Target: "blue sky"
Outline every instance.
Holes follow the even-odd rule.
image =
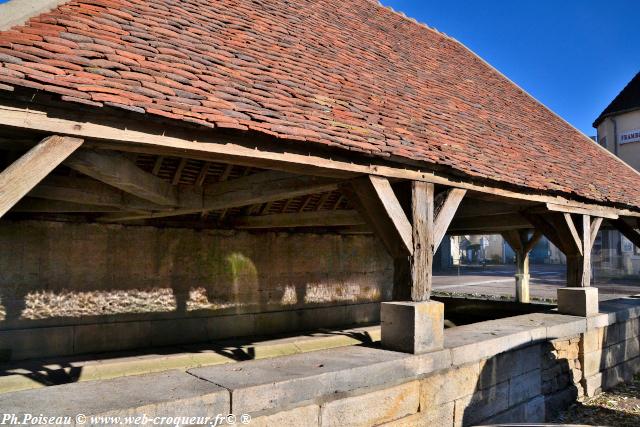
[[[640,34],[638,22],[640,15],[640,0],[476,0],[382,0],[383,4],[436,28],[459,40],[544,104],[587,135],[596,134],[591,124],[598,115],[640,69]]]

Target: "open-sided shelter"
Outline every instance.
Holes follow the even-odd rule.
[[[84,257],[56,255],[69,276],[80,268],[83,278],[92,278],[91,263],[115,260],[103,269],[105,276],[134,271],[154,254],[155,271],[177,269],[202,255],[206,245],[178,234],[157,245],[180,250],[169,257],[156,253],[153,237],[141,236],[136,227],[161,235],[169,230],[259,230],[250,244],[269,266],[269,256],[297,235],[375,236],[392,262],[392,292],[378,292],[382,304],[383,346],[417,353],[442,346],[442,306],[430,300],[433,255],[446,234],[503,233],[518,257],[517,291],[519,300],[528,301],[528,253],[542,234],[567,254],[567,288],[559,290],[559,311],[585,316],[597,310],[597,290],[590,288],[590,250],[600,226],[615,227],[638,244],[637,219],[640,215],[640,175],[546,108],[458,41],[368,0],[326,1],[75,0],[50,2],[51,10],[39,12],[0,31],[0,147],[5,168],[0,177],[0,209],[6,237],[23,224],[60,223],[56,239],[82,240]],[[27,255],[41,253],[41,240],[6,238],[3,254],[16,253],[1,285],[32,272],[37,278],[43,259]],[[122,224],[120,240],[92,243],[70,232],[86,222],[105,229]],[[338,245],[290,245],[287,259],[311,265]],[[249,271],[242,253],[235,253],[230,269]],[[118,258],[110,249],[121,250],[130,244],[138,249]],[[149,239],[143,246],[126,238]],[[360,266],[348,274],[367,273]]]

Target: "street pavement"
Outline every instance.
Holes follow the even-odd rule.
[[[486,266],[463,266],[443,272],[434,272],[433,285],[434,291],[458,294],[468,294],[501,297],[515,297],[515,265],[488,265]],[[530,294],[532,298],[545,299],[556,299],[557,288],[566,286],[565,265],[531,265],[531,271]],[[640,294],[640,279],[607,279],[599,277],[596,270],[592,285],[598,288],[601,300],[616,298],[629,295]]]

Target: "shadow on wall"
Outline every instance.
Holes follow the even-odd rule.
[[[581,336],[545,341],[503,353],[481,362],[478,367],[479,375],[472,393],[461,391],[459,395],[468,394],[455,400],[455,419],[461,419],[463,426],[485,424],[563,422],[559,415],[574,404],[583,405],[577,400],[601,391],[600,387],[594,386],[594,380],[602,381],[602,388],[608,388],[631,379],[635,371],[615,367],[622,367],[625,357],[629,357],[629,341],[639,342],[637,331],[624,336],[630,340],[621,339],[623,326],[616,324],[609,328],[609,339],[606,330],[591,341],[581,341]],[[629,415],[634,419],[630,425],[640,425],[640,415]],[[636,344],[633,357],[637,359],[638,348]],[[588,423],[587,420],[568,420]],[[594,351],[589,355],[589,344]],[[574,412],[580,408],[573,406]],[[469,379],[474,376],[469,372]],[[596,330],[589,332],[599,334]],[[464,368],[460,371],[464,376]]]
[[[203,312],[239,313],[300,308],[310,306],[379,301],[390,295],[391,264],[385,252],[373,237],[306,234],[224,232],[85,224],[69,224],[26,221],[13,223],[4,221],[0,223],[0,327],[15,327],[18,320],[28,320],[149,313],[177,313],[182,317]]]
[[[169,347],[133,351],[89,356],[59,357],[46,360],[37,360],[0,365],[0,377],[19,375],[45,386],[61,385],[80,381],[83,373],[83,368],[78,362],[84,362],[94,360],[106,360],[110,358],[131,357],[149,355],[171,355],[181,348]],[[213,352],[236,362],[252,360],[256,358],[256,348],[259,343],[257,339],[242,338],[217,342],[208,344],[192,345],[182,350],[192,353],[198,353]],[[365,331],[332,331],[320,329],[316,331],[309,331],[303,336],[345,336],[358,341],[365,346],[379,346],[379,342],[375,342],[369,333]],[[279,335],[278,338],[287,338],[295,335]],[[295,334],[297,338],[301,334]]]
[[[516,423],[538,423],[553,419],[559,412],[574,403],[581,394],[579,356],[579,338],[551,341],[544,341],[497,355],[479,363],[479,377],[471,394],[456,400],[455,405],[455,417],[462,420],[462,426],[485,424]]]

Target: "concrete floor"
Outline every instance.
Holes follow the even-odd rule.
[[[445,272],[434,273],[433,287],[435,291],[457,294],[485,295],[515,297],[515,266],[509,265],[490,265],[485,267],[477,266],[465,266]],[[530,293],[532,298],[547,299],[556,299],[557,288],[566,286],[565,275],[565,265],[531,265],[531,276]],[[599,278],[596,272],[592,285],[598,288],[601,300],[611,299],[616,297],[640,294],[640,279],[605,279]]]

